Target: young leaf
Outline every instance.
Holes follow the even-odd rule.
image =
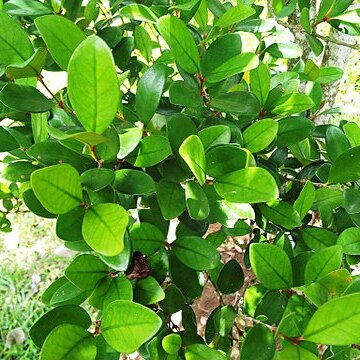
[[[242,21],[255,14],[255,10],[252,8],[241,3],[238,3],[238,5],[233,7],[228,10],[215,22],[214,26],[216,26],[224,28],[232,25],[235,23]]]
[[[270,110],[273,114],[285,116],[287,115],[296,114],[300,113],[313,107],[314,103],[312,99],[306,95],[299,93],[294,93],[283,96],[279,100],[275,102],[274,107]]]
[[[82,231],[84,239],[91,248],[103,255],[108,256],[114,256],[119,254],[123,250],[124,244],[124,236],[129,219],[127,211],[119,205],[114,203],[100,203],[89,208],[85,214],[82,226]]]
[[[182,20],[172,15],[167,15],[160,18],[157,23],[158,28],[161,35],[165,40],[170,48],[178,65],[189,73],[194,74],[200,72],[200,57],[195,43],[190,32]]]
[[[274,179],[270,173],[264,169],[256,167],[251,167],[229,173],[217,179],[215,183],[215,189],[220,196],[226,200],[231,202],[246,203],[258,203],[271,201],[277,198],[279,195],[278,187]]]
[[[86,39],[85,34],[71,21],[61,16],[55,15],[45,15],[47,16],[42,16],[35,19],[35,24],[47,46],[49,51],[55,62],[59,65],[62,70],[67,70],[68,65],[71,57],[76,48],[80,45],[80,43]]]
[[[77,47],[70,60],[68,68],[68,90],[71,103],[80,121],[86,130],[99,133],[103,133],[109,126],[112,122],[118,109],[120,98],[120,91],[113,58],[110,50],[105,42],[97,36],[93,36],[88,38]]]
[[[254,243],[250,245],[250,260],[251,266],[255,274],[264,286],[270,289],[287,289],[292,286],[293,278],[293,273],[290,260],[285,251],[274,245],[262,243]]]
[[[303,219],[311,208],[312,205],[315,199],[315,188],[312,182],[308,181],[304,186],[295,202],[294,203],[293,207],[295,211],[299,214],[301,219]]]
[[[129,354],[135,351],[157,333],[161,326],[162,322],[158,315],[157,315],[151,310],[142,305],[123,300],[118,300],[109,304],[105,310],[102,318],[101,331],[107,343],[119,352]]]
[[[123,17],[125,17],[132,20],[148,22],[152,23],[156,23],[157,19],[157,17],[153,11],[147,6],[140,4],[130,4],[123,7],[119,10],[119,15]]]
[[[342,346],[360,343],[360,335],[358,330],[358,326],[360,319],[360,292],[352,294],[330,300],[319,308],[314,314],[305,330],[303,337],[305,340],[323,344]]]
[[[196,344],[196,343],[190,345],[186,347],[185,352],[185,359],[188,360],[209,360],[207,359],[216,360],[225,360],[228,358],[222,353],[221,353],[215,349],[203,344]]]
[[[339,236],[337,244],[342,246],[343,250],[344,253],[350,255],[360,255],[360,229],[355,227],[352,227],[345,229]]]
[[[189,167],[199,182],[200,185],[204,185],[206,178],[205,174],[206,164],[205,154],[203,145],[199,137],[195,135],[191,135],[184,140],[179,149],[179,153],[180,155]]]
[[[34,171],[31,175],[31,186],[36,196],[47,211],[56,214],[65,214],[81,204],[83,195],[82,193],[82,189],[79,175],[75,168],[67,164],[59,164]]]

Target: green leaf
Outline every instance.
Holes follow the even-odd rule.
[[[205,152],[216,145],[227,144],[231,141],[231,130],[229,126],[223,125],[215,125],[206,128],[200,131],[198,135],[203,144],[204,148]]]
[[[69,212],[58,216],[56,224],[56,235],[61,239],[68,241],[76,241],[83,240],[82,231],[82,223],[85,212],[85,207],[79,206]]]
[[[332,161],[335,161],[337,157],[349,150],[350,146],[348,141],[343,131],[339,128],[335,126],[330,126],[327,128],[326,135],[326,141],[327,151],[329,156]]]
[[[108,268],[98,257],[88,254],[84,254],[75,258],[65,270],[65,275],[67,278],[69,280],[78,287],[83,290],[93,290],[99,281],[103,278],[107,276],[109,272]]]
[[[304,94],[300,93],[293,93],[281,97],[279,100],[275,102],[274,106],[271,110],[271,113],[284,116],[293,114],[297,114],[309,109],[310,109],[315,105],[311,98]]]
[[[344,153],[337,157],[332,166],[330,170],[329,178],[328,183],[344,183],[359,180],[360,178],[360,162],[355,160],[360,157],[360,146],[357,146],[348,150]]]
[[[37,16],[44,15],[52,13],[52,9],[41,2],[36,0],[31,1],[30,3],[26,0],[10,0],[5,3],[3,9],[7,14],[14,16]]]
[[[235,57],[241,55],[242,46],[242,42],[240,34],[229,33],[222,36],[220,36],[214,41],[211,44],[205,51],[201,60],[201,72],[203,77],[206,78],[206,77],[224,64],[230,61]]]
[[[191,135],[185,139],[181,145],[179,149],[179,153],[180,155],[189,167],[199,182],[200,186],[204,184],[206,180],[205,172],[206,164],[205,154],[203,145],[199,137],[195,135]]]
[[[162,323],[161,319],[151,310],[142,305],[130,302],[130,301],[119,300],[109,304],[105,310],[102,318],[101,331],[107,343],[119,352],[129,354],[135,351],[143,344],[155,335],[160,328]]]
[[[157,303],[165,298],[165,294],[163,290],[155,278],[151,276],[145,277],[147,278],[137,280],[134,287],[134,301],[145,305],[149,305]]]
[[[177,353],[180,348],[182,343],[182,339],[180,335],[176,334],[170,334],[166,336],[165,336],[162,341],[162,346],[165,351],[169,354],[177,354]]]
[[[124,236],[129,219],[127,211],[119,205],[114,203],[101,203],[88,208],[85,214],[82,227],[82,231],[84,239],[91,248],[103,255],[108,256],[114,256],[118,254],[123,250],[124,244]]]
[[[51,310],[45,314],[35,322],[29,330],[29,334],[36,346],[41,347],[49,334],[52,330],[63,324],[71,324],[79,326],[85,330],[90,327],[92,322],[90,317],[88,313],[81,307],[73,305],[66,305],[64,306],[60,306]]]
[[[136,47],[147,61],[148,63],[151,59],[152,55],[152,45],[150,36],[146,30],[142,27],[138,26],[135,29],[135,35],[134,33]]]
[[[171,103],[177,105],[188,107],[198,107],[202,106],[203,100],[201,96],[199,87],[196,87],[189,83],[184,81],[175,81],[170,85],[169,92],[169,98]]]
[[[188,181],[185,186],[185,196],[187,209],[190,217],[194,220],[202,220],[206,219],[209,215],[210,210],[209,205],[208,199],[207,199],[206,195],[200,185],[193,181]]]
[[[35,113],[31,114],[31,121],[32,131],[34,139],[35,144],[45,141],[48,139],[48,133],[47,126],[48,114],[49,113],[46,112],[42,113]]]
[[[301,219],[299,215],[290,204],[284,201],[276,201],[266,204],[260,204],[259,208],[264,217],[275,224],[279,225],[289,230],[293,229],[302,225]]]
[[[314,354],[311,350],[301,346],[297,345],[289,345],[289,346],[285,348],[281,351],[280,352],[276,352],[276,357],[273,359],[280,360],[286,360],[290,359],[295,360],[318,360],[319,358],[318,354]]]
[[[343,193],[343,206],[347,213],[350,214],[356,214],[360,212],[360,191],[356,189],[351,188],[347,188]]]
[[[343,126],[343,129],[349,142],[352,147],[360,146],[360,127],[355,123],[349,123],[351,122],[347,123]]]
[[[320,56],[322,53],[324,49],[324,46],[320,39],[317,38],[308,34],[305,34],[305,37],[307,42],[309,46],[316,56]]]
[[[221,111],[229,113],[236,113],[240,116],[246,117],[250,120],[257,118],[259,114],[260,110],[260,105],[259,101],[255,95],[251,93],[242,91],[235,91],[216,96],[216,97],[211,99],[210,104],[213,107]]]
[[[215,178],[218,178],[229,173],[239,170],[245,167],[247,163],[248,158],[248,154],[242,149],[238,146],[231,144],[227,145],[217,146],[212,149],[206,153],[206,174]]]
[[[228,10],[216,21],[215,20],[214,26],[225,28],[234,24],[235,23],[242,21],[246,19],[255,14],[255,10],[252,8],[241,3],[238,3],[238,5],[233,7]]]
[[[328,301],[317,310],[311,319],[303,335],[305,340],[323,344],[343,346],[348,345],[355,344],[360,342],[360,335],[358,331],[358,324],[360,320],[360,293],[356,293]]]
[[[346,229],[339,235],[338,241],[338,245],[341,245],[344,253],[350,255],[360,255],[360,228],[351,227]]]
[[[34,51],[30,40],[25,30],[21,27],[20,23],[16,21],[11,17],[4,12],[2,10],[0,13],[0,28],[2,29],[0,35],[0,46],[2,50],[0,53],[0,63],[6,66],[8,65],[21,63],[28,60],[32,55]]]
[[[0,152],[6,152],[20,148],[19,147],[19,145],[15,138],[8,132],[6,127],[0,127]]]
[[[142,139],[137,147],[134,152],[128,155],[127,161],[134,166],[143,168],[150,167],[159,163],[166,159],[172,152],[168,138],[164,136],[160,135],[152,135]]]
[[[269,360],[273,359],[275,352],[276,348],[274,336],[269,328],[262,324],[257,324],[249,330],[241,347],[241,351],[240,356],[244,359],[249,359],[249,360],[258,358],[260,360]]]
[[[335,82],[339,80],[343,77],[344,73],[344,72],[341,68],[335,67],[322,67],[321,66],[319,75],[315,81],[321,84],[327,84]]]
[[[142,222],[140,223],[135,223],[132,227],[130,231],[130,236],[133,242],[133,251],[140,251],[143,255],[149,256],[156,252],[160,247],[165,247],[165,240],[164,236],[160,230],[154,225],[149,223]]]
[[[152,178],[147,174],[141,171],[130,169],[124,169],[116,171],[114,186],[115,189],[122,193],[132,195],[143,195],[153,193],[155,192],[155,184]]]
[[[360,9],[354,9],[336,16],[333,16],[330,18],[334,19],[344,21],[344,22],[358,24],[360,21]]]
[[[185,199],[185,193],[183,189],[180,184],[169,182],[162,180],[157,185],[157,197],[161,211],[162,215],[166,220],[170,220],[175,218],[182,214],[186,210]]]
[[[304,227],[301,231],[301,236],[306,245],[311,249],[316,251],[335,245],[337,240],[337,235],[333,232],[329,230],[321,228],[315,227]]]
[[[167,15],[160,18],[157,23],[157,26],[161,35],[165,40],[170,48],[178,65],[186,71],[191,74],[199,73],[200,69],[200,57],[195,43],[190,32],[182,20],[172,15]]]
[[[89,189],[93,191],[97,191],[102,189],[109,185],[112,185],[115,179],[115,173],[113,170],[109,169],[97,168],[99,169],[90,169],[82,173],[80,177],[83,185],[84,186]]]
[[[264,286],[270,289],[289,289],[292,285],[293,277],[293,273],[289,257],[287,255],[284,250],[274,245],[262,243],[254,243],[250,245],[250,260],[251,266],[255,274]]]
[[[152,23],[156,23],[158,18],[157,17],[153,11],[147,6],[140,4],[130,4],[123,7],[119,10],[119,15],[123,17],[125,17],[132,20],[148,22]]]
[[[216,268],[220,262],[220,256],[216,249],[206,240],[199,237],[193,236],[186,236],[178,239],[172,243],[172,250],[177,257],[182,262],[187,266],[195,270],[207,270]]]
[[[229,173],[217,179],[214,185],[217,192],[221,197],[230,202],[247,203],[258,203],[271,201],[277,198],[279,195],[278,187],[274,179],[270,173],[264,169],[256,167],[251,167]]]
[[[242,269],[239,263],[234,258],[225,264],[220,271],[216,283],[219,290],[224,294],[231,294],[237,292],[243,286],[244,282],[244,274]]]
[[[310,258],[306,265],[304,279],[305,277],[305,284],[308,285],[315,282],[319,280],[326,275],[335,270],[339,269],[342,261],[342,249],[340,245],[336,245],[318,251]]]
[[[245,53],[239,54],[223,63],[211,71],[206,75],[205,79],[207,83],[216,83],[226,79],[231,76],[248,71],[255,69],[259,64],[259,59],[255,54],[248,52]]]
[[[118,158],[123,159],[136,148],[136,147],[141,140],[142,139],[143,131],[141,128],[137,127],[129,127],[131,128],[127,128],[123,129],[122,133],[119,134],[120,142],[120,149],[118,153]]]
[[[200,3],[199,7],[194,17],[196,21],[203,31],[207,30],[206,29],[207,24],[208,20],[208,16],[207,1],[205,0],[201,0]]]
[[[270,79],[271,77],[269,67],[264,63],[261,60],[258,67],[250,71],[250,83],[251,91],[256,95],[260,102],[261,106],[264,106],[266,102],[270,89]]]
[[[79,175],[75,168],[67,164],[59,164],[34,171],[31,175],[31,186],[36,196],[47,211],[56,214],[65,214],[81,204],[82,200],[82,189]]]
[[[6,76],[10,79],[16,79],[34,77],[39,77],[44,66],[45,65],[48,53],[45,48],[40,47],[36,51],[30,58],[30,59],[25,62],[21,64],[11,65],[7,66],[6,71]]]
[[[311,208],[312,205],[315,199],[315,188],[312,182],[308,181],[304,186],[295,202],[294,203],[293,207],[296,212],[300,215],[300,219],[303,219]]]
[[[307,118],[298,116],[288,117],[278,120],[279,127],[275,144],[279,147],[283,147],[296,144],[305,139],[309,137],[314,132],[315,128],[314,122]]]
[[[67,70],[70,59],[75,50],[86,37],[84,33],[71,21],[61,16],[55,15],[45,15],[47,16],[42,16],[35,19],[35,24],[39,31],[49,51],[55,62],[59,65],[62,70]]]
[[[308,7],[304,7],[301,11],[299,20],[301,25],[306,32],[311,34],[312,32],[312,28],[310,18],[310,11]]]
[[[0,93],[0,100],[2,103],[10,108],[25,112],[36,113],[44,112],[49,110],[56,105],[55,104],[54,101],[47,98],[38,90],[34,87],[25,85],[20,85],[13,83],[9,83],[3,87]]]
[[[300,46],[298,44],[288,42],[290,43],[275,43],[269,46],[266,50],[268,53],[276,58],[280,58],[291,59],[298,58],[302,56],[302,50]]]
[[[224,360],[228,358],[226,356],[215,349],[211,348],[206,345],[202,344],[191,344],[185,348],[185,359],[188,360]]]
[[[113,58],[110,50],[105,42],[100,38],[96,36],[92,36],[83,41],[75,50],[70,60],[68,68],[68,90],[71,103],[80,121],[86,130],[99,133],[103,133],[109,126],[112,122],[118,109],[120,98],[120,91]]]
[[[162,64],[155,64],[147,70],[141,78],[138,84],[135,100],[136,112],[141,122],[142,122],[146,125],[148,124],[154,115],[159,105],[164,88],[166,80],[166,67]]]
[[[255,153],[260,151],[266,148],[273,142],[276,137],[278,129],[278,124],[275,120],[269,119],[263,119],[253,124],[247,128],[243,133],[243,140],[244,142],[243,147],[247,148],[250,152]]]
[[[91,334],[85,329],[76,325],[68,324],[63,324],[54,329],[45,340],[40,355],[40,360],[62,360],[66,359],[79,360],[86,359],[91,360],[95,360],[97,351],[95,340],[92,334]]]

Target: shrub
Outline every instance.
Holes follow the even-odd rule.
[[[298,44],[279,38],[277,20],[291,14],[298,5],[302,33],[317,56],[323,46],[316,29],[322,22],[354,35],[359,34],[359,10],[347,10],[352,1],[322,1],[317,17],[310,20],[309,1],[272,1],[272,19],[262,16],[264,7],[242,0],[235,6],[215,0],[178,1],[170,6],[167,1],[110,1],[110,5],[90,0],[84,8],[81,1],[33,1],[11,0],[4,3],[0,18],[1,104],[0,151],[6,152],[4,176],[10,187],[2,187],[1,231],[12,230],[6,214],[20,210],[23,203],[36,215],[56,219],[56,235],[79,254],[41,297],[51,309],[33,325],[29,335],[41,351],[40,359],[119,359],[119,353],[128,354],[137,350],[144,359],[227,359],[238,342],[242,359],[318,359],[318,344],[324,359],[351,356],[360,342],[360,279],[350,272],[360,260],[360,128],[354,123],[315,126],[323,108],[322,85],[341,79],[342,69],[317,66],[313,60],[299,61],[293,69],[284,70],[287,59],[300,58],[302,51]],[[211,283],[220,301],[208,317],[204,337],[197,334],[197,320],[191,305]],[[67,86],[53,94],[42,71],[67,73]],[[230,246],[233,252],[230,260],[221,255],[225,246]],[[181,311],[181,324],[174,324],[172,315]],[[80,305],[86,301],[94,309],[90,314]],[[174,239],[168,235],[170,225],[176,226]]]

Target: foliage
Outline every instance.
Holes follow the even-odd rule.
[[[291,41],[277,42],[278,28],[274,19],[263,19],[263,7],[244,0],[235,5],[214,0],[168,1],[110,1],[110,6],[92,0],[82,7],[82,1],[5,1],[0,15],[0,35],[2,72],[0,98],[0,151],[6,153],[4,176],[10,186],[2,186],[1,231],[12,230],[7,214],[18,211],[23,202],[37,216],[56,219],[56,233],[69,249],[81,252],[43,293],[42,301],[52,309],[35,323],[29,333],[41,350],[40,359],[114,359],[137,350],[144,359],[229,359],[234,341],[241,341],[240,357],[258,359],[259,349],[263,359],[318,358],[318,344],[328,345],[322,357],[350,356],[359,343],[360,299],[359,280],[350,269],[360,261],[359,223],[360,129],[355,123],[315,126],[313,121],[322,114],[322,86],[340,79],[343,71],[333,67],[319,68],[311,59],[284,72],[285,60],[301,57],[301,48]],[[316,55],[323,49],[315,28],[325,22],[344,32],[359,36],[359,10],[346,11],[353,1],[323,1],[315,20],[309,18],[309,1],[272,1],[277,19],[288,16],[299,7],[303,32]],[[211,282],[219,295],[219,306],[209,315],[204,338],[197,335],[196,318],[190,305],[203,294],[204,282]],[[234,259],[225,263],[218,250],[225,241],[247,235],[242,264]],[[42,71],[67,71],[68,85],[53,95],[43,78]],[[256,51],[248,51],[242,33],[252,33],[258,44]],[[225,302],[223,294],[244,293],[244,301]],[[169,227],[177,219],[175,241],[168,237]],[[255,282],[245,281],[244,268],[253,270]],[[172,322],[172,315],[181,310],[181,328]],[[88,314],[80,305],[87,301],[95,310]],[[215,233],[212,224],[222,225]]]

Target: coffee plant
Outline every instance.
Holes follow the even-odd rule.
[[[352,273],[360,259],[360,127],[354,122],[341,121],[339,126],[317,123],[324,114],[323,85],[339,80],[344,72],[337,67],[319,67],[313,59],[299,60],[293,68],[286,69],[287,60],[300,58],[303,50],[294,41],[285,19],[296,11],[302,24],[297,28],[317,57],[322,53],[324,36],[319,34],[324,23],[350,35],[360,35],[360,11],[350,8],[353,0],[323,0],[315,17],[309,13],[310,0],[274,0],[269,2],[270,11],[256,1],[182,0],[111,1],[51,0],[12,0],[1,2],[0,23],[1,90],[0,95],[0,150],[3,154],[1,231],[12,231],[8,215],[27,207],[33,214],[56,221],[56,234],[76,255],[60,277],[48,287],[41,298],[50,310],[33,324],[29,335],[40,349],[40,360],[111,360],[136,352],[144,359],[211,359],[280,360],[355,359],[360,346],[360,277]],[[195,304],[212,287],[218,306],[211,310],[204,329],[200,329]],[[56,73],[67,75],[67,86],[52,92],[47,79]],[[229,248],[231,256],[223,256]]]

